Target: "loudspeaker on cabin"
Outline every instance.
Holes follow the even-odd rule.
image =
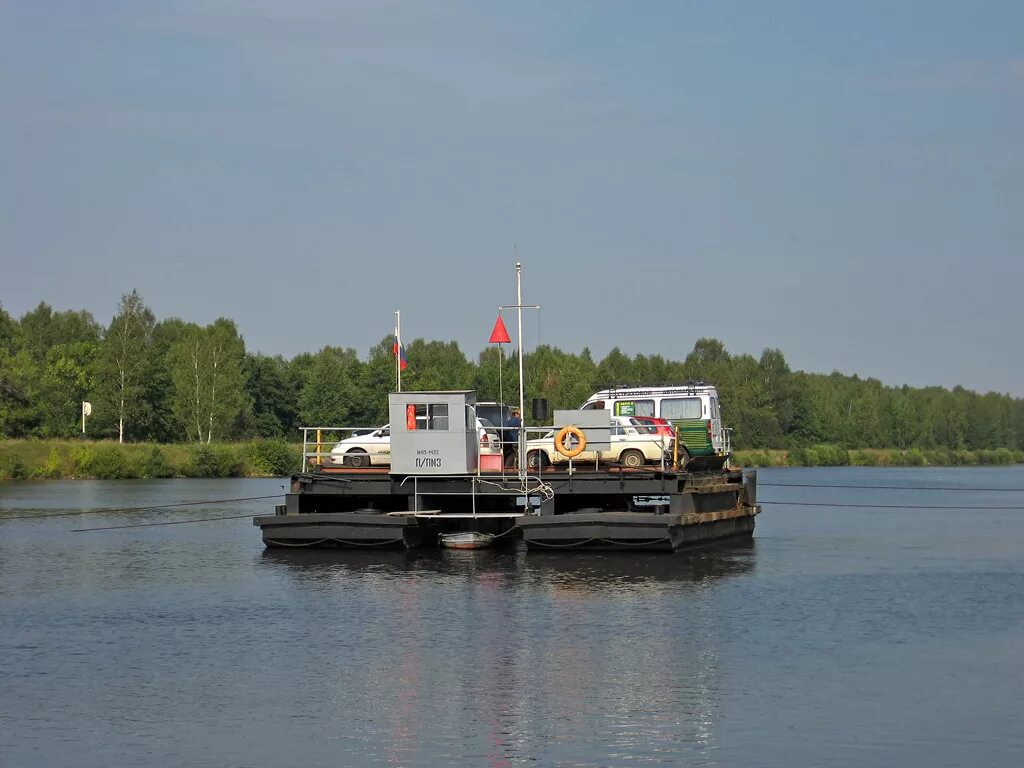
[[[545,421],[549,418],[548,413],[548,402],[546,398],[532,398],[532,418],[536,421]]]

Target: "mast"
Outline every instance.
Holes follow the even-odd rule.
[[[525,456],[526,442],[526,432],[525,428],[524,355],[522,321],[522,309],[540,309],[540,305],[526,305],[522,304],[521,263],[516,261],[517,302],[515,305],[499,305],[499,310],[516,308],[517,312],[519,385],[519,409],[521,422],[518,441],[519,453],[519,478],[525,482],[527,477]]]
[[[400,311],[395,310],[395,344],[394,355],[396,367],[397,387],[397,392],[402,392],[401,369],[401,359],[402,351],[400,335]]]
[[[526,432],[524,428],[525,424],[524,364],[522,318],[522,312],[523,308],[522,299],[521,272],[521,262],[516,262],[517,304],[518,347],[519,385],[519,409],[521,425],[519,430],[518,461],[518,470],[520,478],[525,480],[526,476],[525,439]]]

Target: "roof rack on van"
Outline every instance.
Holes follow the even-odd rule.
[[[609,385],[601,388],[602,390],[611,391],[617,391],[643,389],[663,389],[683,387],[714,386],[702,379],[691,379],[680,383],[670,382],[654,384],[630,383],[622,383]]]
[[[703,380],[689,380],[680,385],[656,386],[632,385],[619,385],[611,387],[605,391],[609,397],[633,396],[639,396],[647,394],[696,394],[703,390],[714,387]]]

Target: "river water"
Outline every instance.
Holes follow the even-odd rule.
[[[1024,513],[1024,490],[1024,468],[1017,468],[761,470],[759,496],[765,502],[753,542],[685,554],[610,555],[524,552],[267,552],[249,519],[79,532],[73,529],[267,513],[274,500],[207,504],[152,512],[79,514],[81,510],[268,495],[281,492],[281,480],[80,481],[0,484],[0,517],[0,538],[0,766],[630,766],[661,764],[736,766],[1008,766],[1024,764]],[[904,505],[900,509],[819,506],[825,504]],[[976,490],[932,491],[933,485]]]

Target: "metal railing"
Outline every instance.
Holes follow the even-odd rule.
[[[390,428],[386,425],[373,427],[359,426],[324,426],[300,427],[303,436],[302,459],[302,473],[310,470],[311,464],[320,467],[326,465],[337,466],[341,465],[354,466],[352,452],[337,454],[342,460],[336,460],[332,448],[346,438],[368,435],[387,429],[390,439]],[[497,437],[497,446],[502,447],[498,428],[483,428],[489,437],[489,442]],[[478,472],[480,465],[480,457],[483,456],[478,426],[476,430],[477,437],[475,441]],[[373,461],[369,454],[358,454],[367,456],[367,466],[372,466]],[[349,461],[343,459],[347,456]]]
[[[333,457],[331,448],[344,439],[364,434],[368,436],[385,428],[379,425],[374,427],[358,426],[324,426],[300,427],[303,437],[302,460],[302,472],[307,472],[312,464],[319,466],[336,463],[332,461],[324,461]]]
[[[540,433],[538,437],[527,439],[525,446],[526,454],[521,460],[529,462],[531,452],[541,452],[548,464],[566,464],[572,472],[574,459],[562,456],[553,445],[553,438],[559,429],[549,426],[543,427],[523,427],[526,433]],[[663,472],[673,464],[673,453],[675,446],[675,437],[660,433],[646,433],[637,431],[636,433],[627,433],[630,443],[656,443],[659,447],[657,464]],[[615,438],[619,436],[613,432],[610,436],[612,448],[596,451],[586,450],[574,461],[588,464],[592,463],[599,469],[602,462],[615,464],[617,458],[629,448],[616,447]],[[528,470],[539,475],[543,468],[539,462],[533,468],[527,463]],[[649,458],[644,451],[644,463],[640,466],[649,466]],[[550,435],[552,439],[550,443],[540,443]],[[610,456],[602,458],[602,454],[615,454]],[[544,450],[550,447],[550,453]],[[586,454],[597,454],[592,456]]]
[[[558,430],[550,426],[524,426],[518,428],[497,426],[485,428],[492,441],[497,435],[501,456],[501,475],[516,473],[520,462],[528,461],[531,452],[550,447],[550,451],[545,453],[546,463],[572,463],[569,458],[562,459],[552,445],[538,445],[538,440]],[[351,462],[353,453],[336,454],[349,457],[349,462],[335,460],[332,448],[344,439],[361,435],[371,435],[386,428],[382,426],[369,427],[362,426],[322,426],[302,427],[302,472],[308,472],[311,466],[340,465],[354,466]],[[660,433],[642,433],[629,433],[629,441],[634,443],[643,442],[657,443],[660,447],[658,464],[663,471],[673,463],[674,437]],[[600,463],[616,460],[607,456],[600,457],[610,451],[601,451],[595,456],[576,460]],[[502,439],[511,431],[519,431],[523,441]],[[728,454],[731,446],[731,429],[725,429],[725,449]],[[476,442],[478,474],[480,471],[481,445],[479,438]],[[507,446],[514,446],[511,461],[506,461],[506,450]],[[365,453],[367,460],[366,466],[372,465],[372,458]],[[644,464],[649,464],[649,458],[644,451]],[[616,435],[612,434],[613,446]],[[517,454],[525,450],[524,455]]]

